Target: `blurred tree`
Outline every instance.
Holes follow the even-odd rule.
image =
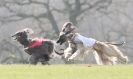
[[[38,22],[39,23],[38,26],[39,27],[41,31],[40,33],[41,33],[45,32],[43,27],[43,23],[41,19],[44,18],[44,19],[48,19],[50,23],[52,26],[52,27],[56,34],[59,34],[59,31],[57,23],[54,17],[50,8],[49,1],[51,0],[38,1],[40,0],[5,0],[1,1],[1,2],[0,6],[9,12],[9,14],[4,16],[0,16],[1,19],[0,20],[3,24],[4,23],[13,22],[23,20],[28,18],[32,18]],[[40,11],[39,7],[41,7],[41,9]],[[36,7],[38,7],[38,8],[37,10]],[[27,10],[26,8],[27,6]]]
[[[67,14],[69,18],[69,21],[73,23],[75,25],[76,25],[82,21],[83,17],[86,17],[81,15],[86,13],[87,12],[88,12],[92,10],[101,11],[102,13],[102,9],[105,9],[109,7],[112,2],[112,0],[93,0],[95,1],[87,0],[81,0],[83,1],[79,0],[63,0],[63,2],[65,6],[65,8],[61,10],[56,8],[55,6],[53,9],[53,10],[59,12],[60,13]]]
[[[25,53],[21,51],[19,47],[11,43],[11,42],[7,40],[3,40],[0,42],[0,46],[1,54],[0,52],[1,60],[0,62],[3,64],[4,63],[24,63],[22,64],[27,63],[28,63],[28,61],[24,54]]]

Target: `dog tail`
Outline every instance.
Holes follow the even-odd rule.
[[[106,44],[109,44],[118,46],[122,46],[127,42],[124,41],[120,43],[116,43],[106,42]]]
[[[57,52],[54,48],[54,52],[59,55],[64,55],[64,53],[65,52],[61,53]],[[65,49],[60,49],[62,50],[65,51],[63,50]]]

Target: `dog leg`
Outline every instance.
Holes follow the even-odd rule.
[[[104,64],[105,65],[109,64],[109,61],[107,55],[106,56],[107,50],[106,52],[107,45],[102,42],[96,42],[93,47],[93,48],[97,53],[97,54],[99,57],[100,58],[96,57],[98,64],[101,62],[102,66]],[[99,61],[99,62],[98,63],[98,61]]]
[[[48,61],[45,61],[40,63],[42,63],[42,65],[50,65]]]
[[[39,59],[37,58],[35,57],[37,56],[31,55],[30,60],[29,58],[29,63],[35,65],[36,65]]]
[[[95,50],[93,53],[97,64],[99,65],[103,65],[103,63],[100,56],[99,55]]]
[[[65,50],[64,51],[64,58],[67,59],[71,56],[73,52],[72,53],[72,49],[73,48],[69,47]]]
[[[84,48],[82,48],[78,49],[73,55],[72,53],[72,56],[68,58],[68,61],[75,59],[79,54],[80,56],[80,53],[84,53],[85,52]]]
[[[116,46],[112,45],[110,45],[110,47],[113,51],[113,52],[116,56],[116,57],[126,64],[128,61],[128,57],[123,55],[123,54]]]

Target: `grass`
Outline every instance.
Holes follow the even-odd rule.
[[[124,65],[108,66],[101,66],[93,65],[90,67],[89,67],[86,65],[54,65],[46,66],[48,65],[44,66],[40,65],[35,66],[31,65],[0,65],[0,79],[133,79],[133,65]]]

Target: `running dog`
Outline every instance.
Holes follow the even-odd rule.
[[[75,28],[71,22],[66,22],[63,26],[59,36],[59,38],[57,42],[57,43],[62,44],[65,42],[68,42],[69,44],[68,48],[65,50],[64,51],[64,55],[65,55],[64,57],[69,60],[72,60],[79,56],[82,57],[84,57],[82,56],[86,53],[84,52],[90,50],[90,48],[96,52],[93,52],[96,60],[97,64],[102,65],[106,65],[113,64],[111,65],[115,64],[116,60],[116,59],[122,61],[120,62],[127,63],[128,61],[128,57],[123,55],[123,53],[119,50],[117,46],[120,45],[124,44],[123,43],[121,44],[106,42],[104,42],[98,41],[92,38],[88,38],[83,36],[76,32]],[[115,61],[114,59],[115,57]]]
[[[24,51],[30,55],[30,59],[29,60],[30,64],[34,64],[35,65],[39,62],[41,62],[43,64],[49,64],[48,61],[50,60],[50,56],[53,51],[54,47],[54,45],[50,39],[37,39],[39,38],[32,39],[28,37],[28,35],[33,33],[33,30],[29,28],[28,28],[21,30],[17,32],[13,35],[11,36],[22,45],[24,46]]]

